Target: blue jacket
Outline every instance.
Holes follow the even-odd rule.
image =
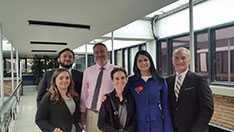
[[[129,80],[127,86],[128,90],[130,90],[133,95],[135,99],[136,104],[137,120],[137,128],[138,132],[173,132],[173,128],[172,127],[170,114],[168,110],[168,89],[166,81],[155,76],[153,76],[146,81],[146,82],[140,77],[138,77],[134,75],[134,76],[129,77]]]

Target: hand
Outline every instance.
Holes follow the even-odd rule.
[[[78,123],[78,124],[81,129],[86,131],[86,125],[81,124],[83,123]]]
[[[83,130],[83,126],[87,125],[86,124],[87,112],[81,112],[81,120],[80,121],[81,127]]]
[[[56,128],[52,131],[55,132],[63,132],[60,128]]]
[[[107,98],[105,94],[104,96],[103,96],[101,101],[104,102]]]

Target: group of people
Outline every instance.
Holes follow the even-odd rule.
[[[59,52],[58,57],[59,68],[55,70],[46,72],[43,77],[38,87],[38,92],[37,101],[38,109],[36,115],[36,123],[43,132],[81,132],[83,129],[86,132],[173,132],[208,132],[208,125],[213,113],[213,100],[212,93],[206,80],[200,76],[193,72],[189,71],[189,66],[191,58],[190,52],[188,49],[181,47],[174,50],[172,60],[175,70],[175,74],[165,79],[160,76],[154,65],[153,60],[149,53],[143,50],[138,51],[135,56],[133,69],[134,75],[129,77],[126,71],[122,68],[108,63],[108,54],[107,47],[101,43],[94,44],[93,51],[96,64],[87,68],[84,73],[71,69],[74,59],[74,52],[67,48]]]

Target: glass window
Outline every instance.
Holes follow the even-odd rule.
[[[152,58],[155,66],[156,66],[156,46],[155,41],[151,41],[151,42],[146,43],[146,50],[148,51]]]
[[[195,66],[196,64],[195,71],[207,79],[208,77],[208,33],[200,33],[202,34],[198,34],[197,37],[196,43],[197,49],[195,52],[196,52],[196,59]]]
[[[25,68],[27,68],[25,64],[26,64],[26,59],[20,59],[20,65],[22,73],[26,73],[27,71],[27,69]]]
[[[74,69],[81,70],[79,71],[83,71],[87,68],[85,68],[86,64],[85,65],[86,61],[85,54],[78,54],[76,55],[75,56],[75,63],[74,61],[75,64]],[[91,66],[95,64],[94,60],[94,56],[92,54],[88,54],[88,67]]]
[[[116,60],[117,58],[116,62],[118,66],[123,67],[122,53],[122,50],[117,50],[116,53]]]
[[[77,54],[79,55],[75,55],[75,65],[74,69],[81,70],[79,71],[84,71],[85,69],[86,64],[84,63],[86,63],[85,60],[85,54]]]
[[[4,77],[11,77],[11,59],[10,59],[6,58],[8,59],[4,59]]]
[[[183,36],[185,37],[181,37],[172,39],[173,45],[173,50],[180,47],[184,47],[189,49],[189,42],[190,44],[189,36]]]
[[[109,51],[108,54],[108,58],[110,63],[112,64],[112,51]]]
[[[234,32],[234,27],[227,27],[229,28],[220,29],[216,30],[216,67],[216,72],[215,79],[218,81],[234,81],[233,74],[233,58]]]
[[[11,59],[7,58],[8,59],[4,59],[4,77],[11,77],[11,70],[12,72],[11,67]],[[16,76],[16,61],[14,58],[12,62],[13,62],[13,74],[15,78]]]
[[[161,51],[160,56],[161,54],[160,58],[161,60],[159,72],[160,72],[162,76],[166,76],[169,75],[168,66],[168,54],[167,50],[168,52],[168,47],[167,42],[161,42]]]
[[[88,57],[88,67],[94,65],[95,63],[94,55],[93,54],[89,54]]]
[[[133,72],[134,60],[135,56],[139,49],[138,45],[137,47],[130,48],[130,61],[129,61],[130,63],[130,67],[131,69],[129,73],[130,75],[135,74]]]
[[[234,38],[231,39],[230,48],[229,47],[230,50],[230,81],[234,82]]]
[[[26,63],[27,61],[26,66],[27,64],[26,69],[27,74],[28,73],[32,73],[32,68],[31,70],[33,63],[33,59],[26,59]]]
[[[129,66],[128,61],[129,57],[128,56],[128,50],[126,48],[124,51],[124,58],[125,64],[124,62],[125,66],[124,67],[128,74],[130,74],[128,71],[128,64]]]

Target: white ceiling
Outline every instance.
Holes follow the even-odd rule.
[[[2,25],[3,33],[6,38],[11,42],[15,48],[19,50],[20,55],[28,55],[39,54],[37,53],[32,53],[31,50],[55,50],[59,51],[63,48],[68,47],[73,49],[81,45],[112,31],[143,17],[152,12],[177,0],[94,0],[25,0],[0,0],[0,22]],[[48,21],[64,23],[79,24],[83,24],[92,26],[90,30],[84,29],[60,27],[44,26],[32,25],[28,25],[28,20]],[[64,42],[69,44],[65,46],[51,45],[34,45],[30,44],[30,41],[37,41],[60,42]],[[50,54],[48,53],[40,53],[43,54]]]

